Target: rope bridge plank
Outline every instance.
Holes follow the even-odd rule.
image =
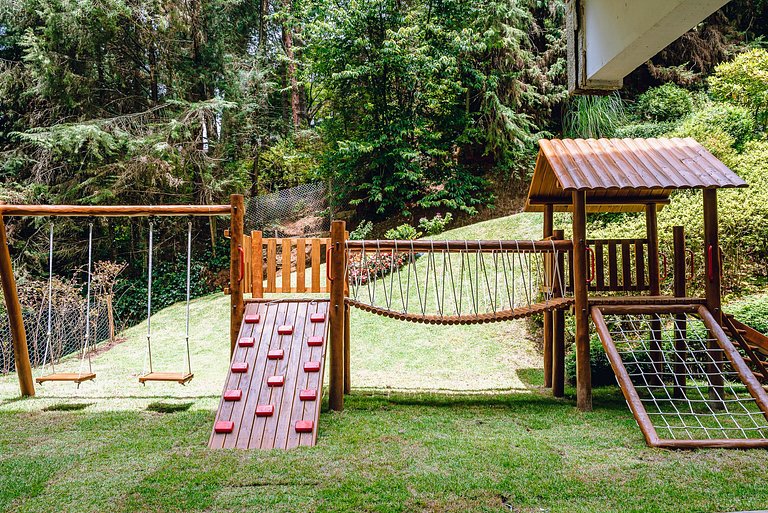
[[[768,447],[768,396],[749,369],[739,353],[704,305],[659,306],[655,308],[643,307],[593,306],[591,312],[596,329],[626,400],[650,446],[674,448],[717,447]]]

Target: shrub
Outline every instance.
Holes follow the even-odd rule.
[[[393,228],[385,232],[385,238],[392,240],[411,240],[419,238],[422,234],[409,224],[402,224],[394,228]]]
[[[653,123],[639,123],[626,125],[616,129],[614,136],[620,138],[654,138],[661,137],[675,129],[678,123],[673,122],[655,122]]]
[[[764,49],[754,49],[736,56],[732,61],[718,65],[709,81],[710,92],[714,98],[741,106],[751,111],[763,126],[768,116],[768,52]]]
[[[616,384],[615,375],[610,365],[610,363],[600,341],[596,336],[592,336],[590,344],[590,364],[592,376],[592,382],[593,386],[608,386]],[[566,355],[565,366],[566,381],[572,385],[576,385],[576,353],[575,346],[570,349]]]
[[[567,106],[563,120],[563,127],[565,134],[569,137],[591,138],[612,137],[616,129],[624,123],[626,118],[624,103],[620,96],[616,93],[605,96],[577,96],[572,98]]]
[[[743,148],[744,144],[755,136],[755,120],[751,113],[745,108],[724,103],[714,102],[694,112],[671,134],[676,137],[693,137],[703,144],[705,140],[712,140],[711,133],[719,136],[718,131],[727,134],[733,141],[732,146],[737,149]]]
[[[768,295],[764,294],[760,294],[746,298],[730,305],[728,311],[734,315],[736,319],[764,334],[768,335]]]
[[[444,231],[453,218],[452,213],[448,212],[444,218],[439,212],[431,219],[424,217],[420,219],[419,226],[428,236],[436,235]]]
[[[350,231],[349,238],[352,240],[364,240],[368,238],[373,230],[373,222],[364,220],[351,232]]]
[[[666,122],[678,120],[690,114],[693,109],[693,100],[690,92],[672,83],[666,83],[666,84],[650,89],[643,94],[639,96],[636,109],[639,115],[643,118],[655,121]]]

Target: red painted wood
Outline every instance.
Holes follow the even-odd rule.
[[[316,400],[317,396],[317,391],[313,389],[303,389],[305,390],[301,390],[299,395],[299,399],[303,401],[312,401]]]
[[[267,380],[267,385],[270,387],[281,387],[284,385],[285,381],[285,377],[282,375],[277,375],[273,376],[270,376]]]
[[[319,361],[309,361],[304,363],[304,371],[307,372],[319,372],[321,366]]]
[[[267,355],[268,359],[271,360],[280,360],[284,358],[284,350],[282,349],[276,349],[274,350],[270,350]]]
[[[280,325],[277,330],[279,335],[289,335],[293,333],[293,326],[291,325]]]
[[[231,433],[234,429],[234,422],[230,421],[216,421],[214,428],[215,433]]]
[[[310,336],[307,340],[307,345],[311,347],[318,347],[323,345],[324,340],[322,336]]]
[[[242,390],[238,389],[234,389],[236,390],[226,390],[224,394],[224,400],[227,401],[239,401],[242,397]]]
[[[300,420],[295,423],[295,431],[299,433],[311,433],[314,428],[314,422],[307,420]]]
[[[246,362],[236,362],[232,364],[231,368],[231,372],[236,373],[244,373],[248,371],[248,363]]]
[[[273,415],[275,409],[274,405],[269,404],[267,405],[258,405],[256,408],[255,413],[257,417],[269,417]]]
[[[253,347],[255,343],[255,341],[254,337],[243,337],[239,339],[238,343],[239,347]]]
[[[260,315],[257,313],[253,313],[251,314],[246,314],[244,317],[244,322],[247,324],[255,324],[260,322]]]
[[[326,318],[325,314],[321,312],[317,312],[319,313],[314,313],[310,315],[310,322],[315,323],[320,323],[325,322],[325,318]]]

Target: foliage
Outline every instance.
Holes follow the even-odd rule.
[[[453,219],[452,213],[448,212],[444,217],[438,212],[431,220],[423,216],[419,221],[419,227],[426,235],[431,236],[439,234],[446,230],[447,226]]]
[[[373,230],[373,223],[369,220],[364,220],[359,223],[355,229],[351,231],[349,235],[349,239],[354,240],[365,240],[369,237]]]
[[[610,365],[610,363],[599,339],[594,335],[590,342],[590,363],[593,387],[616,385],[615,375]],[[565,375],[567,383],[574,385],[576,384],[576,354],[575,347],[573,347],[566,353],[565,364]]]
[[[386,231],[384,237],[391,240],[413,240],[421,237],[422,233],[412,226],[406,223],[393,228]]]
[[[714,73],[709,79],[709,86],[712,96],[720,100],[738,105],[749,110],[764,128],[768,119],[768,51],[762,48],[756,48],[740,54],[731,61],[720,64],[715,68]]]
[[[764,334],[768,335],[768,298],[764,293],[745,298],[729,305],[727,311],[732,314],[740,321],[758,331]]]
[[[566,137],[581,138],[593,138],[612,137],[617,129],[626,121],[626,114],[623,101],[617,92],[604,96],[575,96],[569,102],[563,121],[563,130]]]
[[[637,123],[627,124],[617,127],[613,135],[618,138],[655,138],[662,137],[674,130],[677,124],[673,122],[650,122],[648,123]]]
[[[642,118],[658,122],[672,122],[680,119],[690,114],[693,108],[693,100],[690,92],[672,83],[666,83],[660,86],[650,89],[638,97],[636,109],[637,114]]]
[[[703,143],[703,139],[714,139],[706,134],[721,132],[725,134],[733,141],[732,146],[738,150],[742,149],[746,142],[754,137],[756,128],[755,120],[751,112],[742,107],[719,102],[713,102],[694,112],[684,120],[681,124],[671,135],[677,137],[693,137]]]

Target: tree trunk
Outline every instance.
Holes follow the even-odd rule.
[[[296,64],[294,59],[293,38],[293,29],[290,22],[291,14],[291,0],[283,0],[283,4],[285,9],[285,20],[282,28],[283,44],[287,59],[286,72],[286,81],[290,86],[290,96],[291,118],[294,131],[299,128],[299,122],[300,104],[298,83],[296,73]]]

